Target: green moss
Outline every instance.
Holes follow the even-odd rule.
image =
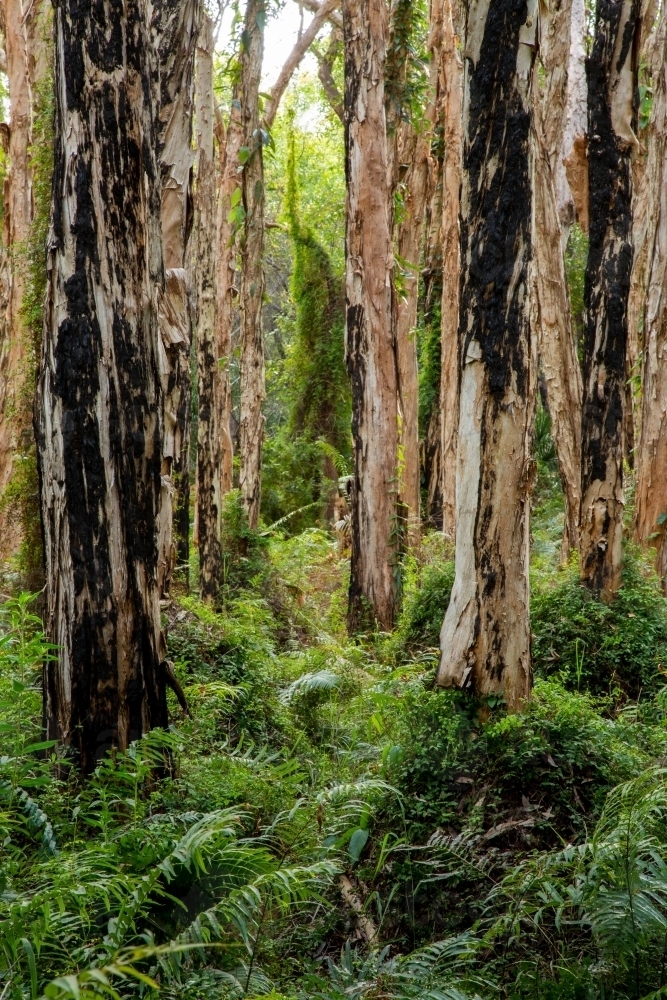
[[[36,446],[31,432],[33,407],[42,338],[43,310],[47,282],[46,249],[51,207],[51,188],[53,168],[54,118],[54,101],[52,68],[50,62],[43,78],[37,82],[34,90],[32,143],[29,149],[29,160],[32,176],[34,216],[27,244],[11,247],[12,266],[21,270],[24,286],[24,293],[21,309],[22,335],[24,339],[24,361],[22,371],[18,373],[20,388],[17,398],[17,419],[21,426],[27,429],[14,462],[12,478],[0,499],[0,507],[20,521],[22,542],[17,561],[17,569],[21,586],[37,591],[43,584],[43,563],[40,504],[37,465]],[[46,52],[50,52],[52,46],[50,9],[46,4],[38,26]]]

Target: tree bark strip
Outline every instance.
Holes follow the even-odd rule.
[[[460,238],[460,188],[462,168],[462,100],[463,68],[458,51],[453,19],[452,0],[447,0],[444,13],[441,79],[445,144],[445,156],[443,170],[442,225],[443,267],[441,319],[441,383],[440,387],[441,443],[441,489],[443,513],[442,522],[444,534],[454,539],[456,530],[456,479],[459,408],[458,344],[459,312]]]
[[[667,509],[667,78],[667,13],[663,7],[655,41],[654,87],[651,129],[646,175],[647,207],[647,291],[644,316],[643,394],[641,432],[635,503],[635,531],[638,542],[656,545],[656,568],[667,593],[667,532],[664,520]]]
[[[213,25],[209,16],[205,14],[197,51],[196,78],[197,167],[196,196],[196,263],[198,314],[197,331],[198,405],[197,492],[197,531],[200,577],[200,594],[203,601],[216,601],[222,581],[221,519],[223,447],[222,415],[225,371],[221,369],[218,351],[216,320],[216,277],[215,244],[211,237],[216,225],[216,181],[214,156],[213,47]]]
[[[551,9],[541,37],[541,59],[544,70],[544,82],[541,91],[535,86],[534,115],[536,158],[534,192],[534,249],[538,350],[546,383],[549,409],[565,500],[565,521],[561,552],[562,561],[566,561],[571,550],[578,550],[581,495],[581,402],[583,393],[581,371],[575,345],[568,288],[566,277],[556,189],[567,118],[570,29],[572,18],[572,0],[560,0],[560,4]]]
[[[416,332],[419,288],[418,272],[422,243],[423,220],[429,193],[429,135],[417,135],[412,127],[405,136],[405,148],[399,148],[399,157],[409,164],[403,187],[403,217],[397,228],[396,243],[399,265],[405,267],[404,286],[401,296],[394,296],[398,399],[400,410],[400,499],[405,506],[407,518],[407,540],[411,549],[418,545],[420,537],[420,471],[419,448],[419,385]]]
[[[531,675],[529,608],[529,508],[534,464],[531,457],[536,374],[534,343],[529,318],[531,239],[531,94],[538,5],[512,0],[476,0],[469,10],[464,62],[464,134],[461,209],[461,257],[462,265],[459,334],[460,403],[457,476],[456,563],[454,588],[441,633],[441,660],[437,683],[473,689],[476,694],[502,693],[510,709],[516,709],[530,695]]]
[[[561,27],[569,37],[569,54],[562,59],[567,58],[567,92],[562,133],[562,144],[560,155],[555,158],[554,179],[563,247],[565,251],[571,227],[576,219],[576,202],[567,177],[566,162],[573,154],[576,141],[582,142],[587,132],[587,89],[585,63],[586,55],[586,19],[585,0],[569,0],[570,14],[569,25]],[[558,44],[558,35],[552,38],[551,48]],[[555,19],[561,20],[555,10]]]
[[[168,594],[176,561],[187,568],[189,557],[189,471],[191,392],[190,352],[192,322],[187,263],[192,214],[191,196],[193,92],[195,51],[201,16],[200,0],[157,0],[154,6],[152,30],[156,63],[154,71],[157,118],[157,146],[162,179],[161,212],[164,258],[166,273],[165,291],[160,301],[161,371],[164,405],[164,425],[159,575],[161,594]]]
[[[394,623],[397,605],[397,556],[399,528],[397,514],[397,458],[398,436],[397,379],[391,318],[391,292],[392,244],[389,211],[384,79],[389,15],[384,0],[343,0],[345,48],[345,137],[347,194],[346,329],[346,361],[352,385],[354,468],[352,496],[352,547],[348,623],[351,632],[375,623],[388,630]]]
[[[232,97],[230,116],[226,132],[220,119],[217,126],[219,157],[219,183],[216,231],[217,253],[216,296],[216,342],[219,361],[218,369],[219,393],[216,398],[220,406],[218,423],[221,445],[221,461],[219,473],[219,486],[221,498],[231,489],[233,484],[233,445],[231,429],[232,401],[229,373],[232,353],[232,339],[235,316],[235,279],[237,256],[236,225],[230,218],[232,199],[240,189],[239,164],[239,150],[242,144],[243,132],[240,102],[236,88]]]
[[[74,747],[84,770],[90,770],[112,744],[123,748],[151,728],[168,724],[164,672],[161,667],[157,529],[161,488],[162,406],[159,371],[158,295],[163,281],[159,172],[155,154],[149,54],[151,50],[146,5],[140,0],[89,0],[82,12],[80,0],[59,0],[55,6],[55,59],[56,129],[52,219],[48,257],[48,288],[36,418],[46,565],[46,626],[50,640],[58,645],[58,660],[46,664],[44,692],[47,735]]]
[[[261,471],[264,429],[263,403],[265,396],[265,371],[262,320],[262,307],[265,283],[263,264],[264,242],[264,215],[263,132],[260,126],[259,97],[264,41],[264,21],[266,14],[264,0],[247,0],[241,57],[241,104],[244,127],[244,146],[246,158],[242,175],[243,204],[245,219],[241,250],[242,268],[241,291],[241,390],[240,413],[240,487],[250,527],[256,528],[259,521],[261,498]]]
[[[623,487],[623,429],[628,321],[628,302],[633,256],[631,240],[632,212],[632,155],[635,148],[637,48],[639,28],[639,0],[600,0],[597,7],[595,38],[592,52],[587,62],[589,127],[588,159],[589,167],[590,233],[584,295],[587,314],[582,431],[581,575],[584,582],[605,600],[610,600],[621,585],[624,492]]]
[[[36,87],[46,72],[46,48],[42,39],[44,6],[41,0],[30,3],[25,0],[3,0],[5,35],[6,70],[8,79],[10,120],[8,153],[8,171],[4,188],[4,223],[3,244],[11,252],[4,271],[7,300],[5,327],[0,348],[0,493],[11,484],[17,457],[26,455],[32,447],[32,409],[37,361],[35,348],[22,314],[25,287],[26,257],[34,213],[33,180],[30,151],[33,139],[33,119]],[[17,554],[22,540],[22,520],[11,510],[0,512],[0,552],[4,558]]]

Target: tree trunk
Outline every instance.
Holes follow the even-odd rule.
[[[198,389],[197,511],[197,534],[199,554],[201,600],[216,601],[222,580],[221,521],[221,476],[223,457],[223,431],[221,425],[225,371],[221,370],[218,351],[216,321],[216,279],[215,244],[211,237],[216,225],[216,183],[214,158],[213,99],[213,25],[209,16],[205,14],[197,51],[196,88],[197,155],[196,211],[197,218],[196,260],[198,311],[197,334]]]
[[[29,4],[16,0],[4,0],[3,7],[10,118],[8,154],[8,173],[5,180],[4,201],[5,208],[3,242],[11,255],[4,273],[8,280],[5,328],[0,349],[0,493],[11,484],[17,458],[32,453],[32,407],[37,362],[35,348],[22,312],[26,286],[27,252],[34,212],[33,179],[30,151],[33,139],[33,116],[35,104],[35,88],[46,72],[46,55],[42,35],[44,29],[42,0]],[[22,519],[9,507],[0,513],[0,552],[4,558],[18,554],[23,535]]]
[[[217,244],[216,307],[216,342],[219,361],[218,368],[220,382],[218,399],[220,407],[218,425],[221,443],[220,483],[219,488],[221,497],[231,490],[233,473],[233,445],[231,429],[232,401],[229,373],[232,353],[232,338],[235,315],[235,276],[237,255],[236,236],[237,224],[230,217],[233,199],[239,191],[239,150],[242,144],[243,130],[240,104],[236,88],[233,94],[229,123],[225,134],[222,122],[218,122],[219,182],[216,239]]]
[[[400,498],[406,509],[409,546],[413,548],[419,543],[420,533],[419,394],[419,385],[416,332],[419,284],[418,273],[422,242],[423,219],[429,193],[429,135],[415,135],[414,129],[410,128],[403,148],[398,150],[401,160],[409,165],[403,188],[403,216],[397,228],[396,241],[398,258],[405,267],[402,294],[394,297],[395,314],[394,318],[400,416],[399,459]]]
[[[589,250],[584,293],[587,316],[582,431],[581,573],[584,583],[609,601],[621,585],[624,492],[623,487],[623,427],[629,291],[633,256],[631,240],[632,212],[632,155],[637,142],[633,129],[635,125],[636,62],[639,25],[639,0],[598,0],[594,46],[587,64],[589,96],[589,140],[588,147],[590,222]]]
[[[536,141],[536,162],[534,192],[534,285],[537,326],[538,350],[546,383],[549,409],[565,500],[565,521],[561,552],[562,561],[566,561],[571,550],[578,550],[581,473],[581,418],[582,380],[573,331],[569,294],[565,270],[556,189],[559,163],[564,140],[568,95],[568,71],[573,0],[561,0],[560,5],[552,8],[541,38],[541,58],[544,69],[544,82],[540,92],[536,85],[534,99],[534,121]]]
[[[665,296],[667,281],[667,14],[663,6],[655,43],[656,63],[653,75],[654,87],[650,143],[646,171],[648,199],[647,208],[648,230],[646,239],[648,268],[644,331],[643,380],[643,406],[636,494],[635,529],[637,540],[645,544],[652,542],[657,546],[656,569],[662,581],[663,589],[667,590],[667,533],[664,521],[667,510],[667,303]]]
[[[530,694],[531,680],[529,605],[529,508],[534,465],[531,455],[536,376],[535,353],[529,317],[529,271],[531,256],[531,122],[530,105],[538,4],[517,5],[511,0],[475,0],[468,14],[464,84],[464,132],[461,208],[461,289],[459,335],[460,407],[457,474],[456,553],[455,583],[441,633],[442,656],[437,682],[444,686],[470,687],[476,695],[502,693],[511,711],[518,708]]]
[[[442,65],[441,69],[445,144],[442,209],[443,265],[441,324],[442,333],[440,402],[442,455],[441,463],[443,523],[443,533],[454,540],[456,530],[456,478],[459,412],[458,340],[459,318],[460,230],[459,222],[462,163],[462,97],[463,69],[457,46],[452,9],[452,0],[447,0],[443,26]]]
[[[560,156],[555,156],[554,179],[563,250],[565,250],[570,230],[576,219],[576,205],[566,173],[565,161],[573,155],[576,140],[581,141],[587,132],[587,90],[585,64],[586,54],[586,19],[585,0],[569,0],[570,17],[568,26],[563,25],[559,11],[554,11],[553,21],[559,21],[569,40],[569,54],[563,52],[561,58],[567,58],[567,88]],[[558,46],[558,38],[551,36],[550,47],[553,51],[554,43]]]
[[[345,137],[347,194],[346,333],[346,361],[352,385],[354,468],[352,495],[352,545],[348,624],[351,631],[377,623],[386,630],[393,626],[397,605],[399,524],[397,514],[397,459],[398,437],[397,378],[391,318],[391,272],[393,255],[389,213],[387,147],[384,102],[384,77],[389,13],[384,0],[343,0],[345,48]]]
[[[264,44],[264,22],[266,15],[264,0],[247,0],[243,47],[241,55],[241,104],[244,128],[244,164],[242,176],[242,199],[245,217],[242,245],[241,322],[240,477],[239,483],[250,527],[256,528],[259,521],[261,498],[261,473],[264,427],[262,407],[265,396],[265,374],[262,320],[262,307],[265,283],[263,263],[264,241],[264,213],[263,136],[259,115],[259,95]]]
[[[46,623],[49,639],[59,647],[58,659],[46,665],[44,692],[47,735],[74,747],[84,770],[91,770],[110,745],[123,748],[151,728],[168,724],[164,674],[160,659],[157,523],[159,515],[162,430],[157,297],[163,281],[159,175],[155,154],[149,59],[151,49],[145,4],[140,0],[90,0],[83,17],[80,0],[59,0],[55,9],[55,167],[44,334],[36,421],[46,564]]]
[[[153,44],[157,59],[156,69],[158,124],[157,143],[162,182],[161,209],[164,261],[166,272],[165,292],[160,301],[161,373],[164,404],[164,426],[159,573],[161,595],[168,594],[176,560],[187,569],[189,558],[189,457],[191,397],[190,347],[192,322],[189,299],[189,282],[186,269],[192,213],[190,183],[193,155],[191,147],[193,102],[194,59],[201,12],[199,0],[159,0],[154,4]]]

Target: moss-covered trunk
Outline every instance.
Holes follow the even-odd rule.
[[[49,13],[43,0],[38,0],[27,6],[18,0],[3,0],[3,15],[9,96],[10,126],[8,130],[8,170],[4,186],[4,213],[3,242],[10,255],[3,260],[0,292],[4,327],[0,341],[0,492],[5,491],[18,478],[25,489],[30,478],[25,469],[17,475],[17,461],[29,462],[34,471],[34,449],[32,427],[32,407],[36,370],[35,346],[24,311],[29,245],[35,210],[31,148],[34,137],[34,123],[38,87],[47,74],[48,60],[45,38]],[[4,558],[18,554],[23,539],[33,544],[37,539],[26,539],[25,497],[19,497],[19,505],[12,503],[8,493],[0,512],[0,553]]]
[[[511,709],[518,707],[531,691],[528,561],[529,555],[529,511],[533,464],[531,455],[536,373],[534,345],[529,322],[529,267],[531,255],[531,172],[532,166],[530,101],[536,32],[537,4],[523,0],[475,0],[468,14],[464,75],[463,167],[461,205],[461,283],[459,337],[460,406],[458,443],[455,583],[441,633],[442,657],[437,681],[444,686],[470,687],[477,694],[502,693]]]
[[[165,678],[161,668],[157,529],[161,488],[162,404],[159,369],[158,295],[163,284],[159,170],[156,158],[149,60],[151,51],[146,6],[142,0],[59,0],[55,8],[55,167],[48,265],[49,277],[36,417],[46,564],[46,626],[50,640],[58,646],[57,658],[46,666],[44,692],[47,735],[75,748],[83,769],[90,770],[110,745],[124,747],[150,728],[167,724]]]

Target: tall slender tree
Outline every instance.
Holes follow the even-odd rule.
[[[43,348],[38,389],[37,433],[46,565],[46,625],[49,637],[58,647],[57,659],[47,664],[44,688],[47,735],[74,747],[85,770],[92,768],[111,744],[123,748],[151,727],[166,725],[165,673],[161,667],[157,529],[161,488],[162,410],[159,369],[158,295],[163,285],[159,171],[155,153],[147,4],[140,0],[88,0],[83,10],[79,0],[60,0],[55,8],[55,167]]]
[[[265,228],[264,223],[264,207],[265,203],[263,157],[264,133],[260,120],[259,99],[264,42],[266,8],[264,0],[247,0],[242,38],[240,96],[244,130],[242,188],[242,200],[245,218],[241,244],[242,275],[241,280],[241,363],[240,438],[240,487],[250,526],[256,527],[259,520],[261,497],[261,470],[264,429],[263,403],[265,396],[265,370],[262,322],[262,310],[265,282],[263,262]]]
[[[456,468],[459,410],[458,347],[460,251],[460,184],[462,161],[462,96],[463,68],[458,49],[451,0],[445,0],[443,21],[442,58],[440,67],[444,142],[442,221],[443,268],[441,311],[441,369],[440,392],[441,474],[442,522],[444,533],[454,539],[456,526]]]
[[[215,243],[211,237],[216,225],[216,182],[214,152],[213,55],[213,25],[210,17],[205,14],[197,48],[196,83],[197,175],[196,186],[196,262],[198,314],[197,323],[198,414],[197,463],[197,540],[199,552],[200,593],[203,600],[215,601],[222,581],[221,518],[222,491],[221,476],[223,464],[223,429],[221,425],[225,370],[221,368],[217,339],[216,308],[216,278]]]
[[[191,175],[193,158],[192,139],[195,52],[202,8],[200,0],[157,0],[153,5],[152,30],[154,98],[156,110],[157,146],[161,177],[161,216],[166,283],[159,305],[161,343],[160,360],[164,407],[164,425],[159,557],[159,575],[161,594],[169,591],[176,559],[187,567],[189,551],[189,457],[191,393],[190,353],[192,322],[187,264],[192,215]]]
[[[639,28],[639,0],[598,0],[593,48],[587,63],[589,128],[588,159],[590,222],[589,249],[584,292],[586,311],[582,445],[581,575],[584,582],[605,600],[612,599],[621,582],[624,495],[623,484],[623,429],[628,321],[627,313],[633,254],[631,241],[632,209],[632,156],[637,143],[634,131],[636,125],[637,47]]]
[[[397,559],[400,528],[397,513],[397,465],[398,437],[397,377],[391,317],[392,238],[389,211],[384,82],[389,14],[384,0],[343,0],[345,60],[345,148],[347,195],[346,218],[347,255],[346,268],[346,360],[352,387],[354,468],[352,495],[352,544],[348,623],[352,631],[377,621],[384,629],[393,626],[397,607]]]
[[[635,529],[638,542],[656,544],[656,569],[662,581],[663,589],[667,589],[667,526],[664,521],[667,510],[667,302],[665,298],[667,278],[667,12],[663,6],[655,40],[654,90],[652,108],[651,134],[646,171],[648,202],[646,207],[647,223],[647,290],[644,313],[643,394],[641,432],[636,490]]]
[[[463,167],[461,205],[461,258],[462,264],[459,333],[460,410],[458,443],[455,583],[441,633],[442,656],[438,676],[440,685],[469,687],[478,694],[502,692],[510,709],[518,707],[529,695],[531,684],[528,563],[529,553],[529,512],[533,465],[531,453],[535,387],[535,352],[529,317],[529,267],[531,256],[531,92],[537,22],[537,5],[504,0],[475,0],[469,9],[465,46]]]
[[[565,521],[561,552],[562,559],[566,561],[571,550],[578,550],[581,476],[581,415],[582,381],[573,330],[570,302],[566,277],[557,195],[558,168],[563,147],[568,105],[568,74],[570,62],[572,11],[572,0],[559,0],[550,10],[541,34],[540,53],[543,71],[541,87],[537,85],[539,75],[535,74],[534,119],[537,158],[534,189],[534,211],[535,301],[539,355],[547,389],[547,395],[565,500]]]
[[[47,73],[46,19],[48,6],[42,0],[26,5],[18,0],[3,0],[2,9],[4,27],[6,67],[9,95],[10,126],[8,130],[8,173],[5,181],[4,198],[3,243],[11,251],[4,263],[2,282],[6,299],[3,319],[6,325],[0,344],[0,493],[9,486],[15,473],[17,460],[31,452],[34,458],[32,427],[32,403],[37,363],[36,348],[24,316],[28,247],[34,216],[33,170],[30,151],[33,141],[37,92]],[[11,510],[0,511],[0,553],[4,556],[15,555],[20,547],[23,525]]]

